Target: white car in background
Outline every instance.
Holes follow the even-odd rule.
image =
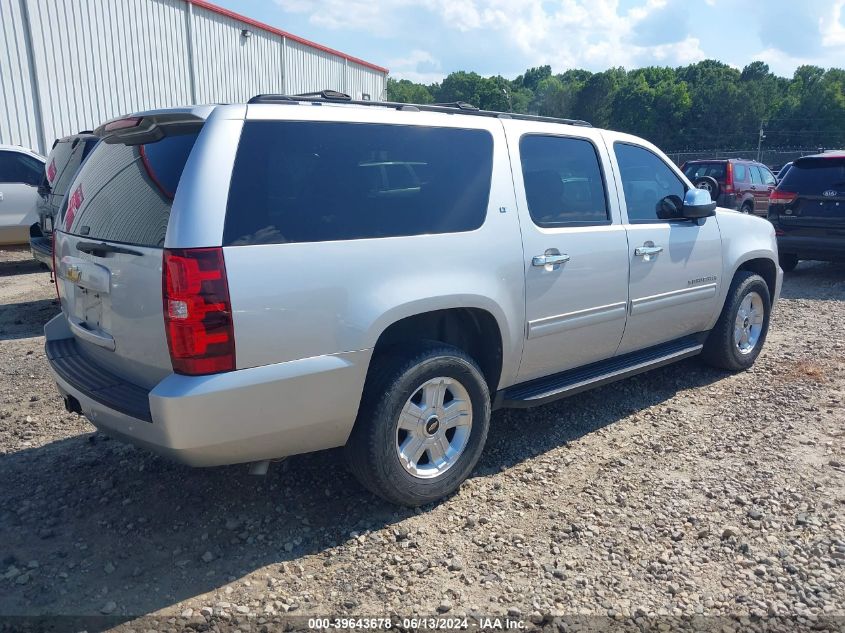
[[[38,220],[38,207],[39,197],[38,188],[44,177],[45,161],[44,157],[28,149],[18,146],[0,145],[0,244],[28,243],[29,237],[29,226]]]

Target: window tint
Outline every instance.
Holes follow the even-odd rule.
[[[826,191],[837,191],[839,196],[845,196],[845,158],[809,158],[796,161],[781,181],[778,189],[803,195],[821,196]]]
[[[591,142],[581,139],[536,135],[526,135],[520,141],[521,162],[529,213],[537,225],[546,227],[573,224],[605,223],[609,221],[604,183],[598,157],[595,148]]]
[[[734,176],[734,180],[740,182],[748,182],[749,179],[746,166],[741,164],[734,164],[733,169]]]
[[[33,186],[38,186],[42,179],[44,174],[44,165],[38,160],[28,155],[14,151],[0,151],[0,182],[7,183],[21,183]]]
[[[752,165],[748,167],[751,174],[751,180],[752,184],[763,184],[763,179],[760,172],[759,167]]]
[[[58,143],[49,157],[47,173],[48,178],[52,170],[51,166],[55,167],[55,174],[51,186],[51,191],[55,196],[62,197],[66,194],[82,162],[96,142],[95,140],[86,141],[80,140],[74,145],[74,141]]]
[[[492,170],[492,136],[484,130],[387,125],[314,122],[254,121],[244,124],[231,182],[224,232],[224,245],[328,241],[467,231],[480,227],[486,215]]]
[[[685,193],[685,185],[662,159],[647,149],[629,144],[616,142],[614,148],[618,164],[630,222],[654,221],[660,219],[658,215],[658,202],[668,195],[674,195],[683,200]]]
[[[72,182],[60,226],[70,233],[103,240],[155,247],[163,246],[173,198],[185,164],[199,132],[198,126],[169,133],[165,125],[163,138],[153,143],[132,146],[119,143],[99,142]]]

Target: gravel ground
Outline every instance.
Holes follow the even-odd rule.
[[[338,450],[297,457],[273,466],[266,477],[251,477],[245,467],[190,469],[98,435],[84,419],[64,411],[43,356],[42,325],[58,310],[49,277],[22,250],[0,252],[0,615],[107,614],[125,628],[138,616],[158,616],[161,629],[251,627],[292,615],[499,615],[530,627],[560,616],[601,616],[596,622],[690,622],[692,616],[722,616],[741,628],[768,616],[782,616],[791,628],[844,626],[845,602],[845,265],[803,263],[787,278],[765,350],[752,370],[735,376],[706,368],[693,359],[534,410],[496,412],[485,453],[473,477],[451,499],[414,511],[394,508],[364,492],[346,473]]]

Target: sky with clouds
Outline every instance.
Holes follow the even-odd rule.
[[[679,66],[711,57],[740,68],[755,60],[765,61],[775,73],[789,77],[803,63],[826,67],[845,67],[845,0],[213,0],[219,5],[390,69],[390,76],[431,83],[456,70],[474,70],[483,75],[501,74],[511,79],[529,67],[550,64],[555,73],[576,67],[597,71],[616,66],[634,68],[649,65]]]

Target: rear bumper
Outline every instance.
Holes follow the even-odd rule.
[[[53,265],[52,252],[52,246],[50,238],[42,236],[32,236],[30,239],[30,249],[34,259],[39,262],[44,264],[52,270]]]
[[[58,315],[45,326],[48,358],[60,392],[78,402],[82,412],[94,425],[107,434],[193,466],[212,466],[269,459],[341,446],[346,442],[356,416],[371,354],[369,350],[322,356],[207,376],[170,375],[150,390],[126,383],[83,355],[72,339],[64,315]],[[64,355],[57,355],[57,350],[64,350]]]
[[[845,261],[845,237],[817,236],[796,236],[786,235],[777,237],[778,252],[782,254],[796,255],[798,259],[824,261]]]
[[[718,197],[717,203],[719,207],[728,208],[733,210],[737,210],[737,199],[735,193],[726,194],[722,192]]]

